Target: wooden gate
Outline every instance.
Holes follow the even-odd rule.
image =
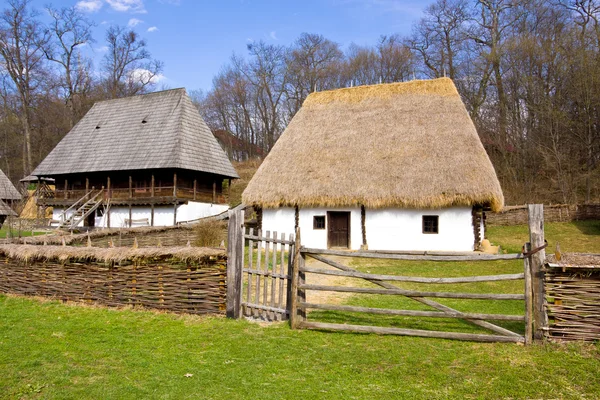
[[[289,234],[257,230],[243,226],[243,213],[238,212],[230,212],[229,234],[228,285],[232,285],[228,291],[228,316],[238,318],[242,316],[269,321],[279,321],[289,319],[289,308],[291,293],[291,288],[290,284],[292,265],[297,246],[293,234]]]
[[[456,339],[490,342],[532,342],[531,321],[532,312],[531,287],[531,275],[526,270],[524,273],[499,275],[440,278],[372,274],[358,271],[331,259],[329,256],[372,258],[395,260],[436,261],[486,261],[516,259],[523,259],[523,254],[498,255],[418,254],[386,254],[366,251],[348,252],[333,250],[301,248],[299,257],[293,272],[292,290],[296,289],[292,305],[296,310],[292,315],[292,327],[299,328],[335,330]],[[421,330],[390,327],[314,322],[307,320],[307,309],[400,316],[407,316],[423,318],[454,318],[463,319],[493,332],[493,334],[482,334]],[[312,303],[306,301],[306,291],[321,291],[404,296],[433,308],[436,311],[403,310],[353,306],[345,305]],[[429,284],[450,284],[501,281],[507,280],[525,280],[524,293],[513,294],[441,292],[408,290],[396,286],[400,282],[413,282]],[[475,299],[500,301],[507,300],[524,300],[526,304],[524,315],[511,315],[462,312],[435,301],[430,298]],[[379,288],[318,285],[305,283],[305,273],[352,278],[360,278],[379,286]],[[527,328],[524,336],[488,321],[521,321]],[[336,269],[311,268],[305,265],[305,257],[310,257]]]

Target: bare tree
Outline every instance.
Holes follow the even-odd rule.
[[[103,69],[106,75],[106,88],[110,97],[114,98],[133,95],[145,92],[156,83],[163,66],[162,62],[152,59],[147,47],[146,41],[140,38],[136,32],[119,26],[110,26],[106,34],[106,41],[108,49],[103,61]]]
[[[48,59],[60,66],[62,79],[61,85],[63,89],[65,102],[70,114],[72,127],[77,119],[81,117],[81,100],[91,89],[91,62],[82,55],[80,50],[82,46],[93,42],[92,33],[93,23],[87,19],[75,7],[58,9],[48,6],[47,11],[52,20],[45,33],[51,38],[44,50]]]
[[[37,14],[29,8],[30,0],[7,0],[8,7],[4,9],[0,18],[0,55],[2,59],[2,67],[6,70],[12,81],[19,96],[20,104],[20,116],[23,132],[23,170],[25,174],[29,174],[33,168],[32,162],[31,117],[35,97],[43,79],[44,57],[43,49],[47,42],[47,38],[43,31],[42,26],[37,19]]]

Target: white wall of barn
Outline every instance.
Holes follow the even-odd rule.
[[[229,209],[228,205],[194,202],[190,202],[177,206],[177,222],[183,222],[211,216],[217,215]],[[174,223],[174,206],[155,206],[154,213],[154,226],[172,226]],[[128,207],[114,206],[110,208],[110,223],[111,227],[128,227],[129,211]],[[149,226],[151,219],[151,207],[147,206],[132,206],[132,220],[139,220],[132,223],[132,227],[141,226]],[[108,220],[106,214],[101,215],[96,211],[95,227],[107,227]],[[55,207],[53,213],[53,220],[59,220],[63,210]],[[68,212],[66,217],[69,218],[72,212]],[[83,221],[78,225],[83,227]]]
[[[474,247],[474,237],[472,221],[471,207],[453,207],[439,210],[421,209],[366,209],[365,226],[368,246],[369,250],[391,250],[472,251]],[[350,223],[350,249],[359,250],[362,243],[361,214],[358,208],[307,208],[299,210],[299,223],[301,230],[302,246],[314,248],[327,248],[327,229],[313,229],[313,217],[319,215],[327,216],[327,211],[347,211],[351,212]],[[275,209],[263,209],[262,226],[263,232],[293,233],[295,224],[295,212],[294,208],[287,207]],[[422,219],[423,215],[437,215],[439,219],[439,234],[423,234]],[[483,225],[480,225],[481,237],[483,237]]]

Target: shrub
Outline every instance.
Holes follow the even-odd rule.
[[[201,247],[217,247],[221,245],[221,243],[225,241],[227,234],[227,225],[225,221],[210,220],[200,222],[194,227],[195,237],[196,239],[194,245]]]

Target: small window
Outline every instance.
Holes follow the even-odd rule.
[[[439,216],[424,215],[422,218],[423,218],[423,233],[426,234],[438,234],[439,232]]]
[[[325,216],[314,216],[313,221],[313,229],[325,229]]]

